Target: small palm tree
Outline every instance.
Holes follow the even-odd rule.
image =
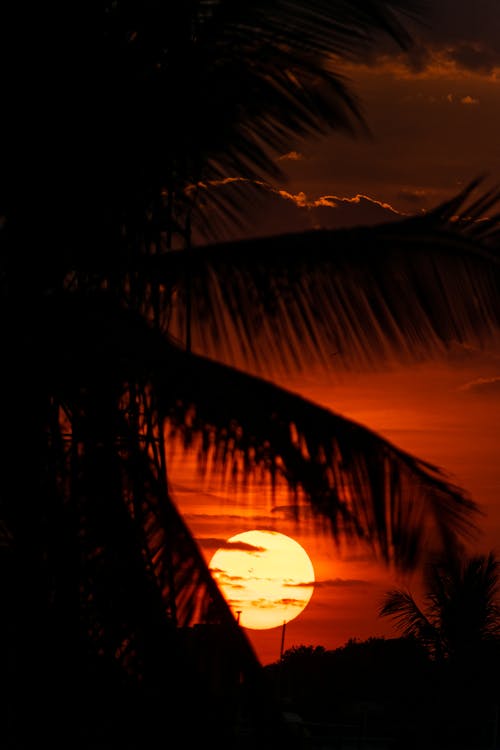
[[[433,562],[427,569],[424,603],[421,607],[408,591],[398,590],[388,591],[379,615],[392,618],[397,628],[404,635],[415,638],[429,652],[434,668],[427,683],[421,686],[421,713],[419,721],[425,745],[432,736],[439,747],[452,748],[487,748],[495,746],[498,729],[498,708],[500,700],[497,677],[500,663],[500,562],[492,551],[487,554],[452,558]]]
[[[420,607],[410,592],[403,590],[392,590],[388,592],[380,609],[380,616],[391,618],[404,636],[413,636],[426,647],[434,658],[470,664],[479,660],[484,663],[484,655],[491,647],[500,645],[500,560],[491,552],[486,555],[478,555],[461,559],[452,558],[430,564],[427,569],[424,606]]]

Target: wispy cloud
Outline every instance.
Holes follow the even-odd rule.
[[[426,201],[429,196],[429,191],[424,189],[418,188],[401,188],[398,193],[398,197],[408,202],[417,204]]]
[[[334,579],[327,579],[320,581],[316,581],[315,587],[320,588],[337,588],[365,586],[371,586],[372,582],[366,580],[360,579],[346,579],[336,578]]]
[[[394,208],[390,203],[379,200],[365,194],[359,193],[354,196],[350,197],[334,195],[325,195],[315,199],[310,199],[303,191],[296,194],[290,193],[284,190],[278,190],[279,194],[284,198],[293,202],[299,207],[304,208],[317,208],[321,207],[334,208],[338,208],[342,205],[359,205],[365,202],[381,208],[397,215],[406,215]]]
[[[285,154],[278,157],[278,161],[288,160],[293,161],[300,161],[304,159],[304,155],[299,152],[293,150]]]
[[[500,376],[494,376],[485,378],[481,377],[467,383],[459,387],[459,391],[488,394],[500,394]]]
[[[480,104],[479,99],[471,97],[472,96],[469,95],[465,96],[460,99],[460,103],[464,105],[476,105]]]
[[[450,104],[454,104],[458,103],[464,105],[479,105],[480,101],[478,98],[473,97],[470,95],[461,96],[457,96],[451,93],[446,94],[446,99]]]
[[[315,581],[313,579],[312,581],[296,582],[283,582],[284,587],[303,588],[310,588],[310,587],[315,585]]]
[[[211,537],[198,538],[198,542],[206,549],[222,549],[234,551],[243,551],[251,553],[259,553],[267,551],[263,546],[253,545],[243,541],[238,541],[232,542],[223,538]]]

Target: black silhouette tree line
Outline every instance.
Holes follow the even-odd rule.
[[[197,435],[218,466],[228,462],[282,477],[335,538],[352,535],[371,544],[375,555],[406,570],[419,564],[431,549],[460,547],[474,527],[477,505],[438,469],[402,451],[374,433],[261,378],[264,364],[287,369],[327,361],[327,352],[340,350],[346,368],[370,367],[396,355],[408,361],[436,354],[458,341],[481,343],[498,327],[497,219],[488,217],[499,197],[494,191],[473,199],[474,182],[454,199],[425,216],[391,225],[348,231],[321,231],[217,245],[217,229],[241,218],[250,197],[235,180],[223,196],[205,186],[238,175],[254,181],[279,178],[275,155],[289,149],[297,137],[318,136],[334,128],[353,133],[366,127],[358,104],[336,67],[341,59],[364,54],[384,34],[405,48],[412,42],[402,19],[420,11],[411,1],[325,2],[200,0],[181,4],[117,0],[84,6],[38,8],[27,23],[22,8],[7,4],[1,15],[5,156],[1,182],[2,224],[2,411],[6,436],[0,485],[3,538],[5,612],[3,644],[13,670],[9,727],[20,743],[42,737],[61,744],[70,732],[83,747],[98,733],[138,742],[153,738],[164,724],[197,734],[205,720],[212,731],[232,731],[235,707],[213,687],[215,671],[193,635],[197,623],[220,625],[225,641],[210,650],[248,687],[247,704],[271,734],[273,712],[251,687],[261,667],[219,592],[169,490],[165,451],[165,426],[188,441]],[[193,229],[207,237],[206,245],[193,247]],[[191,720],[193,705],[201,720]]]

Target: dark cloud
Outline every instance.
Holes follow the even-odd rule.
[[[427,203],[428,197],[428,193],[425,189],[420,189],[402,188],[397,195],[398,198],[410,204],[420,204]]]
[[[494,49],[481,43],[463,42],[453,47],[449,50],[449,56],[458,66],[473,72],[484,74],[491,74],[495,68],[500,66],[500,49]]]
[[[453,63],[462,70],[489,76],[500,64],[500,3],[496,0],[477,0],[473,3],[457,2],[457,0],[440,0],[429,4],[427,10],[422,16],[423,23],[416,23],[409,26],[413,41],[412,47],[404,53],[390,40],[384,38],[369,52],[370,56],[363,59],[361,63],[374,65],[384,59],[396,59],[412,73],[421,74],[439,62]]]
[[[272,508],[272,514],[283,514],[284,517],[290,519],[295,520],[303,510],[302,506],[298,504],[291,504],[285,505],[276,506]]]
[[[277,601],[277,603],[282,606],[287,607],[287,606],[302,607],[304,606],[304,601],[299,599],[289,598],[283,598]],[[275,603],[276,602],[271,603],[274,605]],[[266,606],[269,606],[269,602],[268,605]]]
[[[198,539],[199,544],[208,550],[216,550],[226,545],[226,540],[223,538],[209,537],[205,537],[207,538]]]
[[[496,49],[478,41],[463,41],[459,43],[441,46],[436,43],[431,43],[426,48],[421,41],[415,49],[406,56],[398,55],[399,61],[404,63],[411,73],[420,74],[433,67],[453,64],[459,69],[473,73],[484,75],[491,75],[500,65],[500,48]]]
[[[430,65],[433,59],[433,55],[430,48],[421,41],[415,39],[415,43],[411,50],[405,55],[398,54],[399,60],[406,64],[406,65],[411,72],[417,74],[424,72]]]
[[[471,44],[475,43],[498,50],[500,49],[500,9],[498,0],[476,0],[470,3],[463,0],[440,0],[429,5],[426,21],[426,28],[421,29],[421,35],[442,46],[451,44],[457,47],[465,43]]]
[[[243,585],[239,585],[234,582],[246,580],[243,576],[230,574],[226,570],[215,567],[211,567],[211,571],[213,575],[217,576],[218,580],[224,582],[230,582],[233,587],[238,588],[243,588]]]
[[[500,360],[500,342],[496,343],[492,346],[492,350],[483,351],[476,346],[467,343],[455,342],[444,356],[448,364],[453,367],[458,366],[462,368],[472,366],[476,368],[480,366],[487,368],[498,368]],[[497,354],[496,346],[498,346],[498,352]]]
[[[301,153],[294,150],[284,154],[277,159],[280,161],[288,160],[291,161],[300,161],[304,159],[304,155]]]
[[[460,99],[460,103],[464,105],[475,105],[479,104],[479,99],[469,96],[471,95],[466,95]]]
[[[500,395],[500,376],[493,376],[495,377],[480,378],[467,383],[460,387],[461,391],[475,394],[488,395]]]
[[[283,585],[285,587],[290,587],[295,588],[299,587],[310,588],[310,587],[315,585],[315,581],[313,580],[314,581],[309,581],[290,583],[284,582]]]
[[[232,542],[225,539],[215,538],[203,538],[198,540],[203,547],[207,549],[215,549],[238,550],[254,553],[264,552],[266,549],[260,546],[254,545],[241,541]]]
[[[337,588],[365,586],[369,586],[373,585],[372,582],[360,579],[346,579],[336,578],[334,579],[329,579],[321,581],[316,581],[315,587],[320,588]]]

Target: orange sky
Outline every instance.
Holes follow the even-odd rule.
[[[320,141],[298,143],[278,159],[289,179],[268,187],[255,211],[247,210],[248,226],[231,236],[263,235],[321,226],[344,226],[375,223],[426,210],[455,194],[475,177],[487,174],[487,185],[500,183],[500,17],[498,0],[478,0],[474,4],[456,0],[430,3],[429,25],[416,30],[416,48],[410,59],[388,44],[364,64],[343,68],[359,98],[373,137],[353,139],[336,133]],[[461,350],[444,362],[395,369],[391,372],[330,378],[321,373],[289,378],[282,384],[377,431],[400,447],[443,468],[455,482],[467,490],[485,512],[481,522],[482,535],[476,544],[477,551],[500,550],[500,346],[493,346],[485,353]],[[270,528],[291,535],[301,543],[313,561],[317,583],[311,602],[299,617],[287,625],[285,648],[303,644],[336,648],[352,637],[365,638],[371,635],[396,635],[389,621],[377,618],[377,606],[384,591],[397,583],[395,575],[380,566],[363,549],[336,550],[330,540],[314,537],[278,513],[270,514],[270,503],[263,490],[250,501],[242,494],[235,496],[212,482],[201,483],[192,466],[177,459],[169,464],[175,498],[209,561],[216,548],[230,536],[252,528]],[[281,628],[264,631],[247,631],[264,664],[279,659]]]
[[[289,380],[282,385],[375,430],[400,447],[441,467],[453,481],[467,490],[485,514],[480,522],[481,534],[473,547],[477,551],[500,550],[500,367],[500,346],[481,353],[464,351],[444,361],[372,374],[328,377],[320,373]],[[208,562],[216,549],[230,536],[252,528],[268,528],[290,535],[305,548],[313,562],[317,582],[311,601],[302,614],[286,626],[285,649],[297,645],[320,645],[330,648],[338,647],[351,637],[364,638],[374,635],[396,635],[390,623],[377,617],[379,599],[387,589],[400,583],[395,575],[376,562],[365,549],[350,547],[340,552],[328,538],[314,536],[310,529],[299,529],[282,515],[270,513],[271,504],[264,490],[256,493],[251,504],[243,492],[236,496],[211,480],[201,481],[191,461],[175,456],[169,464],[175,499],[202,548]],[[265,631],[247,631],[263,664],[279,659],[281,627]],[[411,584],[418,592],[418,579]]]

